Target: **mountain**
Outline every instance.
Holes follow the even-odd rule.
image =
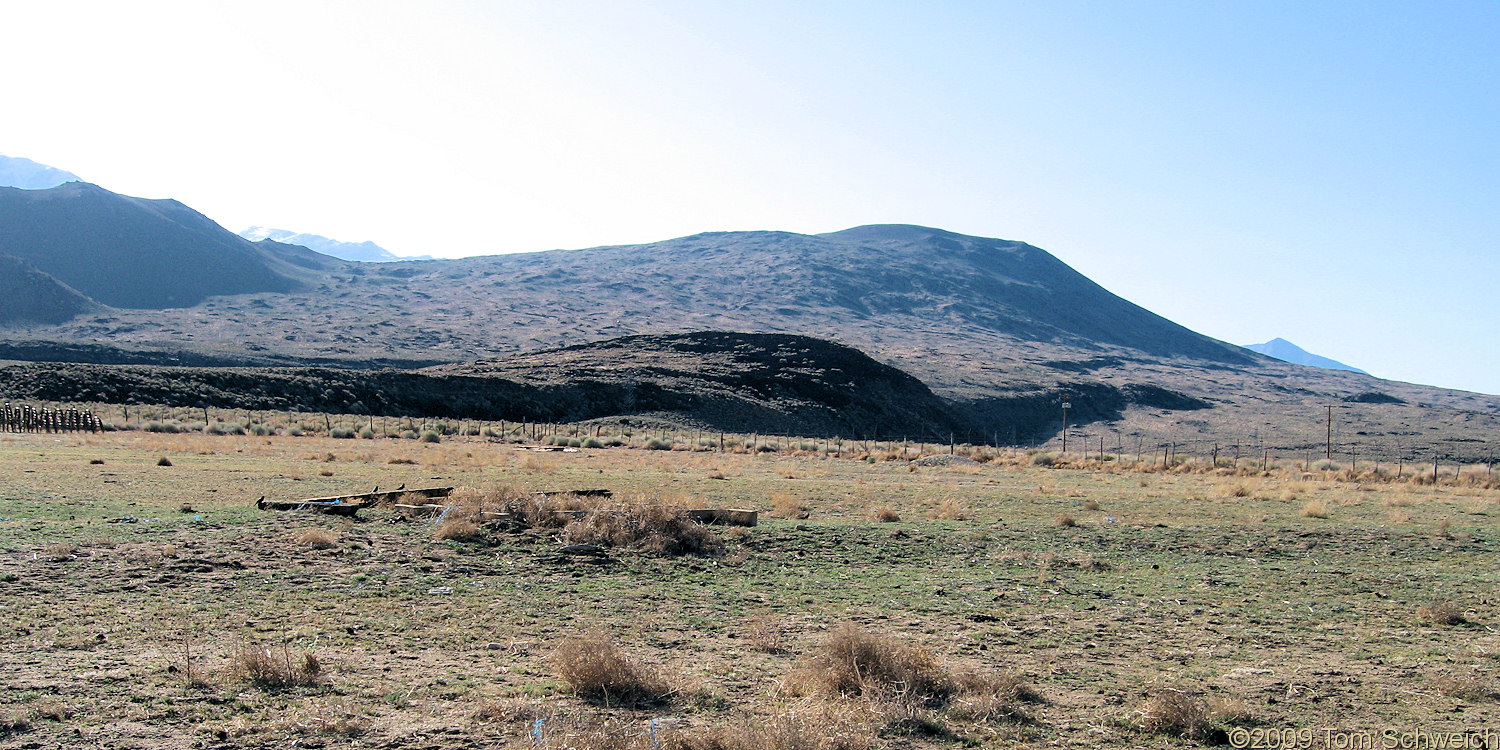
[[[809,336],[853,348],[919,379],[972,428],[966,438],[1025,444],[1055,438],[1062,424],[1061,403],[1068,402],[1073,432],[1122,447],[1132,437],[1139,451],[1152,443],[1271,447],[1301,452],[1323,444],[1328,403],[1350,404],[1337,413],[1366,456],[1423,446],[1440,455],[1471,453],[1500,438],[1500,398],[1379,380],[1361,373],[1296,366],[1201,335],[1119,298],[1038,247],[907,225],[875,225],[818,235],[768,231],[706,233],[648,244],[405,263],[350,263],[268,239],[252,244],[193,214],[201,224],[200,260],[175,262],[191,279],[195,269],[250,260],[274,276],[243,291],[203,290],[185,307],[110,310],[1,340],[11,351],[63,350],[88,343],[112,349],[79,353],[112,361],[159,360],[165,352],[183,352],[182,360],[330,363],[502,361],[621,337],[712,331]],[[153,243],[101,241],[130,235],[127,218],[161,203],[113,197],[120,217],[97,225],[98,247],[83,243],[79,263],[107,263],[109,250],[151,255]],[[153,276],[119,276],[119,294],[147,295],[173,276],[165,270]],[[34,255],[25,260],[98,301],[124,307]],[[40,237],[75,230],[62,219],[26,233]],[[46,192],[9,191],[36,199],[54,191],[100,191],[76,184]],[[0,232],[10,225],[2,211],[15,198],[0,190]],[[681,356],[657,350],[655,356],[681,369]],[[497,364],[488,376],[526,378]]]
[[[84,313],[99,310],[99,305],[78,292],[38,269],[30,263],[15,256],[0,254],[0,326],[36,324],[58,324]]]
[[[297,233],[286,230],[255,226],[239,232],[239,236],[254,241],[269,239],[285,244],[299,245],[313,250],[322,254],[345,260],[363,262],[386,262],[431,259],[430,256],[406,257],[398,256],[370,241],[356,243],[344,242],[313,234]]]
[[[148,200],[118,195],[89,183],[72,182],[45,190],[0,189],[0,252],[22,259],[61,282],[100,303],[119,308],[155,309],[192,307],[212,295],[237,295],[261,292],[292,293],[306,287],[311,277],[335,268],[339,262],[292,246],[250,242],[227,231],[202,215],[173,200]]]
[[[1368,374],[1362,370],[1306,351],[1283,338],[1275,338],[1267,342],[1259,344],[1245,345],[1244,348],[1290,363],[1336,370],[1340,370]]]
[[[946,395],[979,397],[1056,382],[1059,376],[1147,359],[1177,358],[1239,367],[1264,360],[1249,351],[1202,336],[1115,296],[1043,251],[1026,244],[906,226],[875,226],[824,235],[765,232],[708,233],[650,244],[461,259],[348,266],[330,271],[299,291],[250,299],[225,297],[192,309],[121,314],[107,323],[57,332],[74,340],[115,337],[160,347],[172,342],[314,357],[442,359],[457,362],[635,334],[717,330],[809,335],[851,345],[914,375]],[[215,340],[197,333],[212,330]]]
[[[71,182],[81,181],[79,177],[68,172],[35,162],[29,159],[0,155],[0,187],[10,187],[31,190],[47,189]]]

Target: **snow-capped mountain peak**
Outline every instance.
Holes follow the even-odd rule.
[[[253,241],[268,239],[280,243],[300,245],[320,253],[345,260],[368,262],[383,262],[428,259],[428,256],[409,258],[396,255],[370,241],[355,243],[341,241],[314,234],[293,232],[288,230],[257,226],[253,226],[240,232],[240,236]]]
[[[48,189],[69,182],[82,182],[81,178],[69,172],[35,162],[29,159],[18,157],[11,157],[0,154],[0,186],[11,187],[32,190]]]
[[[1282,338],[1275,338],[1267,342],[1243,346],[1245,348],[1289,363],[1367,374],[1362,370],[1325,357],[1311,353]]]

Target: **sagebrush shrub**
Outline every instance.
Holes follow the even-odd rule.
[[[591,632],[564,638],[553,650],[551,661],[559,676],[578,696],[610,706],[631,706],[663,702],[670,697],[672,690],[669,684],[657,671],[639,663],[602,634]]]

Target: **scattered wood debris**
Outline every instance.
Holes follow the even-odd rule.
[[[447,498],[453,491],[455,487],[437,487],[405,490],[404,485],[399,489],[387,491],[376,490],[371,492],[283,501],[267,501],[264,496],[256,501],[257,508],[264,510],[313,510],[333,515],[354,516],[359,509],[376,505],[383,502],[392,502],[404,496],[414,495],[432,499]]]

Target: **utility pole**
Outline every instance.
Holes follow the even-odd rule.
[[[1325,406],[1327,410],[1327,427],[1325,449],[1325,459],[1331,462],[1331,435],[1332,413],[1333,405]]]
[[[1062,418],[1063,422],[1062,431],[1063,442],[1062,451],[1065,456],[1068,449],[1067,445],[1068,431],[1068,411],[1071,407],[1071,402],[1064,400],[1061,405],[1062,411]]]

